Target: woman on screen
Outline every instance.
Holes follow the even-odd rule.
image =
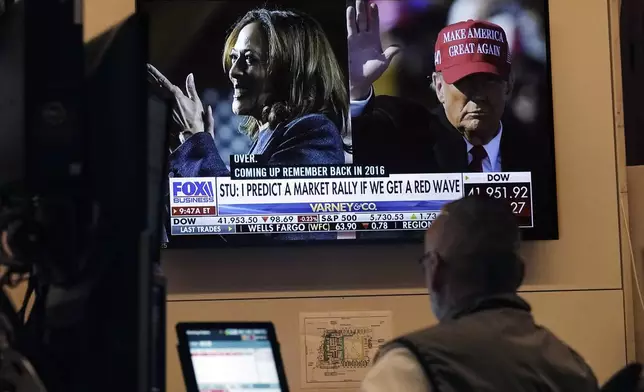
[[[249,135],[254,142],[249,153],[260,155],[264,163],[270,165],[286,165],[343,164],[346,146],[342,140],[347,131],[349,101],[342,71],[322,28],[315,19],[297,12],[259,9],[250,11],[238,21],[227,38],[223,55],[223,65],[233,86],[232,111],[245,118],[240,129]],[[192,73],[186,80],[186,95],[150,64],[148,70],[155,83],[173,95],[177,104],[173,117],[180,127],[180,144],[169,156],[169,170],[173,177],[229,176],[229,171],[218,153],[213,137],[216,127],[213,123],[211,107],[204,108],[197,94]]]

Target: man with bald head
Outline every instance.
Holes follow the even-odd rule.
[[[572,391],[581,392],[598,390],[598,383],[591,369],[577,353],[546,329],[536,324],[531,313],[531,307],[516,294],[524,278],[524,264],[519,255],[520,234],[515,217],[506,202],[481,196],[472,196],[448,204],[427,232],[425,239],[425,252],[420,260],[430,294],[432,310],[439,321],[437,325],[401,337],[383,346],[361,387],[363,392],[390,391],[422,392],[431,391]]]

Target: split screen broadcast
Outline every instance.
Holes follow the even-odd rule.
[[[142,5],[149,17],[150,35],[148,75],[151,107],[171,106],[172,115],[167,127],[162,126],[163,111],[152,112],[151,124],[170,135],[164,247],[236,245],[234,246],[290,242],[352,240],[374,241],[419,239],[447,202],[475,193],[508,200],[527,239],[554,239],[558,236],[553,142],[553,129],[546,0],[466,1],[394,0],[302,2],[294,0],[264,1],[207,0],[186,2],[148,0]]]

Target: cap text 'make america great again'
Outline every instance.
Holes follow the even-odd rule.
[[[444,43],[449,43],[472,39],[485,40],[490,40],[502,43],[505,43],[504,35],[500,30],[485,28],[470,28],[466,29],[458,29],[442,33]],[[497,56],[501,57],[501,46],[489,43],[481,43],[470,42],[466,43],[462,43],[449,46],[448,51],[450,57],[454,57],[466,54],[472,54],[477,53]]]

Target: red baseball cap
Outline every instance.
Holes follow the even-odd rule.
[[[507,37],[503,29],[498,25],[485,21],[468,20],[450,25],[442,29],[438,35],[435,47],[435,68],[437,72],[441,72],[446,83],[452,84],[469,75],[477,73],[488,73],[497,75],[505,80],[509,77],[511,61],[508,44]]]

